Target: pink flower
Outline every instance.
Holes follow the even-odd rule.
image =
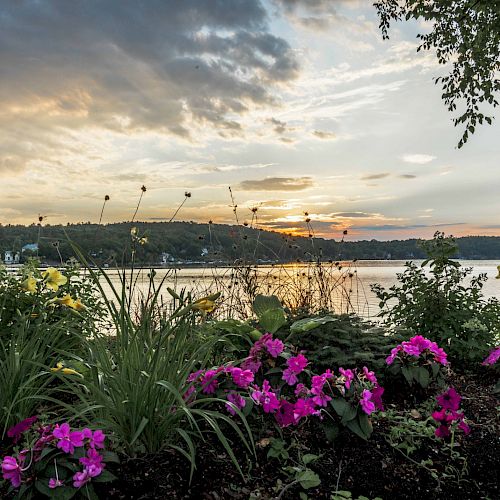
[[[202,377],[201,381],[202,387],[202,392],[205,394],[214,394],[218,386],[218,382],[216,378],[217,372],[216,370],[207,370]]]
[[[17,459],[12,456],[5,456],[1,463],[1,467],[4,479],[10,481],[12,486],[16,488],[21,485],[21,475],[22,471],[21,467],[24,457],[22,457],[22,462],[18,463]]]
[[[435,435],[440,438],[444,438],[449,436],[450,434],[449,426],[447,425],[441,424],[435,431]]]
[[[322,375],[317,375],[312,377],[312,387],[310,392],[314,395],[312,399],[314,403],[319,406],[326,407],[328,402],[333,398],[327,395],[323,391],[323,387],[325,383],[327,378],[330,378],[331,373],[326,373]]]
[[[375,411],[375,405],[373,401],[371,400],[372,398],[372,392],[368,390],[364,389],[362,393],[362,399],[360,400],[360,404],[364,412],[368,415],[369,415]]]
[[[49,488],[54,489],[58,487],[60,487],[64,485],[63,481],[60,480],[56,478],[50,478],[48,484]]]
[[[307,399],[299,398],[295,404],[294,411],[294,417],[297,423],[301,418],[306,417],[310,415],[320,415],[320,411],[315,408],[314,403],[312,399]]]
[[[297,375],[294,371],[289,368],[288,368],[283,371],[282,379],[286,381],[288,385],[295,385],[298,381]]]
[[[191,373],[187,378],[187,382],[192,382],[196,381],[200,379],[203,372],[203,370],[198,370],[198,371]]]
[[[269,333],[265,333],[261,338],[256,341],[252,347],[249,352],[249,357],[256,358],[258,358],[261,353],[266,347],[266,343],[273,340],[272,336],[273,335]]]
[[[397,346],[391,350],[391,354],[386,358],[386,363],[387,365],[391,365],[394,361],[399,352],[403,350],[402,349],[401,345],[399,345]]]
[[[261,390],[257,387],[252,393],[251,397],[255,402],[257,404],[262,404],[265,413],[271,413],[275,412],[278,408],[280,403],[276,395],[271,389],[269,382],[264,379]]]
[[[354,378],[354,372],[350,369],[344,369],[340,366],[339,371],[341,375],[345,377],[345,387],[350,390],[351,383]]]
[[[279,406],[275,414],[275,418],[279,426],[283,428],[291,425],[296,423],[294,412],[294,405],[284,399],[280,399]]]
[[[500,357],[500,347],[496,347],[496,348],[492,350],[482,363],[482,365],[486,366],[489,365],[493,365],[497,362]]]
[[[254,379],[254,375],[252,371],[248,369],[243,370],[236,367],[231,370],[231,373],[233,381],[238,387],[242,388],[246,388],[252,383]]]
[[[382,400],[382,396],[384,392],[384,388],[380,386],[376,385],[372,390],[372,397],[371,399],[375,405],[376,409],[380,411],[384,411],[384,408]]]
[[[445,409],[441,409],[443,410],[433,412],[432,417],[434,420],[442,425],[446,425],[447,426],[452,422],[455,420],[454,416],[446,411]]]
[[[23,420],[12,427],[7,431],[7,436],[13,439],[14,444],[17,443],[23,433],[31,428],[33,424],[37,421],[38,417],[37,416],[33,416]]]
[[[369,371],[369,370],[365,365],[363,368],[363,372],[366,379],[374,384],[377,384],[377,379],[373,371]]]
[[[254,374],[258,372],[262,364],[262,362],[258,359],[254,357],[248,357],[242,362],[241,366],[243,369],[247,369],[254,373]]]
[[[469,425],[462,420],[458,425],[458,429],[459,428],[463,431],[465,435],[467,435],[469,434],[471,429],[470,429]]]
[[[297,374],[301,373],[306,367],[308,363],[308,361],[306,357],[302,354],[298,354],[297,356],[289,358],[287,361],[287,365],[289,369],[293,372]]]
[[[304,395],[306,395],[310,392],[309,391],[305,385],[301,383],[298,383],[296,387],[294,392],[295,396],[300,397],[298,396]]]
[[[265,346],[269,354],[274,358],[276,358],[284,349],[284,345],[282,341],[278,339],[272,340],[270,339],[265,342]]]
[[[93,466],[102,470],[106,466],[103,462],[103,458],[96,450],[91,448],[87,452],[86,457],[79,458],[79,462],[83,464],[87,468]]]
[[[431,345],[431,341],[427,339],[420,335],[416,335],[407,342],[402,342],[403,350],[407,353],[414,356],[419,356],[424,350],[429,349]]]
[[[94,449],[97,448],[101,449],[104,448],[104,442],[106,438],[105,434],[99,429],[93,432],[89,428],[84,428],[82,432],[83,438],[89,440],[89,446]]]
[[[68,423],[64,423],[60,426],[56,425],[52,433],[55,438],[58,439],[57,447],[64,451],[66,453],[73,454],[75,449],[73,448],[83,446],[83,433],[78,431],[70,432],[70,427]]]
[[[234,404],[237,408],[241,410],[245,407],[246,403],[245,399],[239,394],[235,391],[231,392],[227,395],[227,399],[230,403]],[[226,403],[226,408],[229,413],[233,415],[236,415],[236,411],[234,409],[231,405]]]
[[[436,399],[439,404],[442,408],[455,411],[459,409],[460,403],[462,398],[456,391],[452,386],[447,391],[437,397]]]
[[[444,365],[448,364],[446,352],[441,348],[438,347],[436,343],[432,342],[430,347],[429,349],[434,355],[434,360],[438,363]]]

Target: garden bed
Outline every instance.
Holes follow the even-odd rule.
[[[461,481],[452,477],[435,480],[429,471],[416,465],[391,446],[384,438],[389,422],[382,417],[374,423],[374,433],[368,442],[350,433],[342,433],[333,446],[325,440],[322,430],[313,422],[301,429],[298,437],[307,451],[321,456],[311,467],[321,477],[321,486],[307,491],[308,497],[329,499],[336,490],[351,491],[354,499],[358,496],[406,499],[430,498],[441,499],[500,498],[500,422],[498,414],[499,401],[493,394],[494,380],[484,374],[454,375],[452,382],[463,398],[462,407],[471,422],[471,433],[461,440],[460,453],[467,461],[468,474]],[[197,469],[190,485],[189,479],[190,467],[183,457],[172,451],[124,461],[113,468],[113,472],[119,480],[102,486],[100,492],[103,498],[130,499],[223,499],[276,498],[281,492],[276,486],[279,478],[286,484],[286,475],[279,460],[267,458],[268,447],[257,447],[258,462],[246,471],[244,464],[245,451],[241,446],[237,452],[244,470],[245,482],[234,466],[230,459],[215,442],[208,442],[198,448]],[[449,463],[449,456],[441,453],[434,447],[425,446],[411,457],[416,461],[430,457],[438,474],[443,474]],[[282,498],[299,498],[300,487],[291,487]]]

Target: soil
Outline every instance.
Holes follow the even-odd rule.
[[[495,380],[484,374],[456,375],[450,381],[463,397],[462,408],[471,423],[471,434],[457,440],[457,450],[466,459],[467,473],[460,478],[445,468],[450,462],[449,455],[442,452],[433,444],[412,454],[411,458],[417,462],[426,459],[432,459],[432,468],[438,472],[438,479],[433,478],[430,471],[415,464],[388,443],[384,437],[384,431],[388,431],[389,423],[383,419],[376,421],[371,439],[367,442],[347,432],[342,432],[333,445],[328,442],[319,426],[312,424],[301,429],[299,439],[308,452],[322,456],[309,466],[321,477],[321,486],[306,491],[310,499],[329,499],[336,490],[350,491],[353,499],[363,495],[371,499],[378,496],[384,499],[500,499],[500,424],[498,410],[500,403],[493,391]],[[206,442],[198,451],[197,467],[193,479],[189,482],[190,470],[188,462],[176,452],[168,451],[139,459],[124,460],[120,465],[110,466],[110,470],[120,478],[113,483],[100,485],[99,497],[108,499],[205,499],[209,500],[230,499],[276,499],[280,493],[279,480],[285,485],[291,483],[278,460],[267,458],[267,448],[257,448],[257,463],[249,461],[242,447],[237,454],[243,470],[243,478],[235,468],[229,458],[216,443]],[[282,499],[298,499],[302,489],[297,484],[283,492]]]

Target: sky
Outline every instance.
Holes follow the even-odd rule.
[[[32,224],[43,214],[45,223],[98,222],[104,197],[110,196],[103,215],[103,223],[131,220],[144,184],[146,188],[136,219],[147,221],[169,220],[188,191],[191,195],[177,215],[177,220],[234,223],[230,186],[240,222],[251,221],[254,208],[258,227],[298,234],[307,233],[305,219],[309,217],[316,236],[339,238],[346,229],[350,240],[430,237],[438,230],[455,235],[500,235],[500,130],[497,118],[491,126],[479,127],[463,149],[455,148],[462,133],[452,123],[433,78],[447,73],[431,52],[417,52],[417,34],[430,30],[423,22],[398,23],[392,27],[389,40],[382,40],[374,7],[370,0],[152,0],[20,1],[0,0],[0,224]]]

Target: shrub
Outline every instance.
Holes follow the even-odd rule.
[[[412,262],[408,262],[403,273],[398,274],[399,284],[390,287],[388,291],[379,285],[372,285],[372,289],[380,300],[381,315],[390,326],[399,326],[430,338],[446,349],[451,358],[463,362],[476,363],[483,359],[489,349],[495,345],[495,341],[500,334],[500,302],[496,299],[483,299],[482,288],[487,278],[485,274],[471,278],[472,268],[461,268],[460,263],[450,258],[458,251],[454,239],[437,232],[433,240],[422,244],[429,258],[419,266]],[[430,272],[424,271],[428,263]]]

